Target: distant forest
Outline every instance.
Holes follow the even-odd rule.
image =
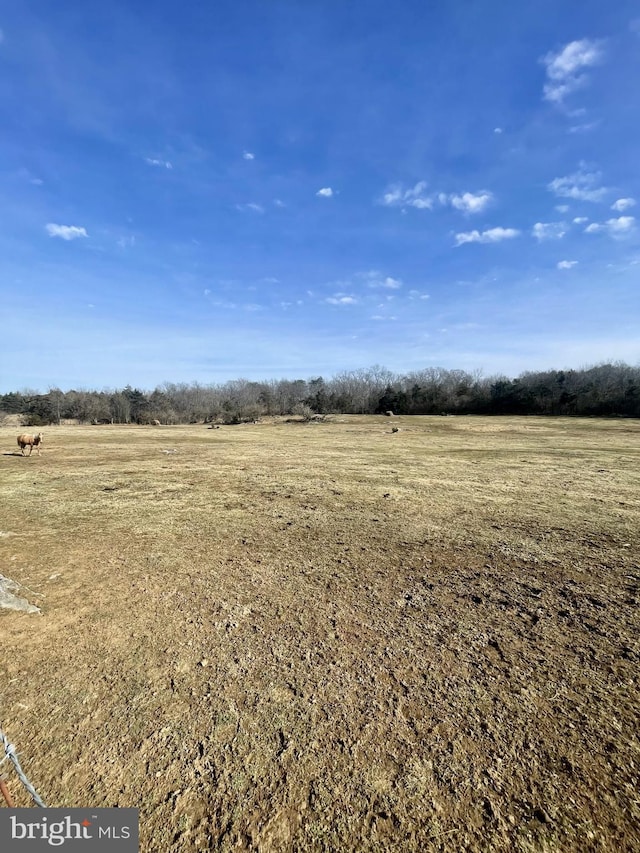
[[[373,414],[391,411],[399,415],[410,414],[545,415],[563,416],[640,417],[640,368],[614,362],[576,370],[554,370],[524,373],[513,379],[503,376],[484,377],[478,372],[430,368],[399,375],[379,366],[340,373],[329,379],[251,381],[241,378],[220,384],[165,383],[150,392],[129,386],[115,391],[69,390],[51,389],[44,394],[24,390],[0,395],[0,417],[19,414],[23,425],[41,426],[76,418],[81,423],[152,423],[157,420],[164,424],[205,423],[240,423],[275,415],[297,415],[309,420],[313,415],[336,414]]]

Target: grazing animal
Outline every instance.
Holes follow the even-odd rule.
[[[43,439],[43,435],[41,431],[37,436],[35,436],[28,434],[23,434],[17,437],[17,445],[20,447],[23,455],[26,446],[30,446],[30,451],[29,455],[31,455],[34,445],[36,448],[39,455],[40,453],[40,445]]]
[[[155,418],[152,422],[152,425],[157,426],[161,426],[161,424],[160,420],[156,419]]]
[[[392,427],[392,433],[397,433],[401,430],[400,429],[399,427]]]

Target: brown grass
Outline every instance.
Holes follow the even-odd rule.
[[[202,427],[52,427],[45,430],[41,457],[19,457],[13,428],[0,427],[0,572],[25,585],[43,616],[0,611],[4,651],[0,665],[0,721],[22,754],[23,766],[48,805],[139,806],[142,851],[250,850],[263,851],[640,851],[638,779],[638,641],[640,434],[639,422],[524,418],[395,418],[396,435],[385,417],[340,417],[325,424],[268,423],[209,431]],[[13,775],[10,788],[19,805],[30,804]]]

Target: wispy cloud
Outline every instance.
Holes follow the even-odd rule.
[[[509,239],[515,238],[520,234],[519,230],[511,228],[496,227],[482,232],[475,230],[468,232],[459,233],[455,235],[456,242],[455,245],[458,246],[468,243],[494,243]]]
[[[243,159],[250,161],[255,159],[255,155],[253,153],[246,151],[244,151],[242,157],[243,155]]]
[[[316,192],[316,196],[320,197],[329,198],[334,195],[334,190],[330,187],[322,188]]]
[[[616,201],[611,205],[611,209],[619,212],[623,212],[633,207],[636,203],[635,199],[631,198],[621,198]]]
[[[579,216],[574,218],[573,221],[574,224],[583,224],[587,222],[588,222],[588,217],[583,216]]]
[[[336,294],[335,296],[326,298],[326,302],[333,305],[350,305],[357,304],[358,300],[354,297],[349,295],[340,294]]]
[[[565,223],[559,222],[555,222],[543,223],[539,222],[534,224],[532,231],[532,235],[539,241],[551,239],[561,239],[566,233],[566,227]]]
[[[569,127],[569,132],[574,134],[579,133],[585,133],[596,128],[600,123],[599,121],[594,121],[575,125]]]
[[[50,237],[57,237],[67,241],[71,241],[78,238],[84,238],[88,237],[87,231],[84,227],[74,226],[67,226],[50,223],[45,226],[45,228]]]
[[[389,276],[383,277],[378,273],[373,271],[370,273],[364,275],[368,280],[368,287],[373,288],[398,289],[402,287],[402,281]]]
[[[379,286],[385,288],[394,289],[398,289],[402,287],[402,282],[399,280],[391,277],[387,277],[377,285],[371,285],[374,286]]]
[[[544,56],[541,61],[546,67],[547,81],[544,86],[544,99],[556,104],[562,104],[566,96],[584,86],[589,76],[584,73],[584,69],[589,68],[601,62],[604,55],[602,41],[583,39],[570,42],[557,52],[551,52]]]
[[[482,212],[493,200],[493,194],[487,190],[482,190],[478,192],[448,193],[443,192],[427,194],[427,181],[420,181],[414,187],[406,189],[400,184],[393,185],[383,194],[382,203],[386,206],[403,207],[413,207],[419,209],[433,209],[436,202],[443,206],[450,206],[466,214],[472,214]]]
[[[472,214],[482,212],[490,204],[493,199],[493,194],[485,189],[476,194],[469,192],[465,192],[461,195],[440,193],[438,197],[439,201],[443,204],[449,204],[454,208],[468,214]]]
[[[18,170],[17,174],[19,178],[27,181],[31,184],[37,186],[43,185],[44,181],[41,179],[31,174],[29,170],[25,168],[22,168]]]
[[[264,208],[262,205],[252,202],[244,204],[235,204],[236,209],[242,212],[247,211],[251,211],[255,213],[264,213]]]
[[[148,165],[165,168],[171,170],[173,167],[171,162],[159,159],[154,158],[150,158],[146,157],[145,161]]]
[[[612,236],[621,236],[630,232],[635,227],[635,218],[632,216],[623,216],[610,219],[603,223],[592,223],[585,228],[585,233],[590,233],[607,232]]]
[[[495,127],[493,132],[498,135],[503,133],[503,128],[499,127]]]
[[[425,194],[427,186],[426,181],[420,181],[412,188],[404,190],[401,184],[394,185],[385,192],[382,198],[382,203],[386,206],[397,206],[401,207],[410,206],[419,209],[431,209],[433,206],[433,198]]]
[[[557,269],[562,270],[572,269],[571,268],[578,264],[578,261],[574,260],[562,260],[557,263]]]
[[[548,189],[558,197],[569,198],[576,200],[596,202],[601,201],[609,190],[605,187],[598,186],[602,175],[598,172],[587,172],[583,167],[576,172],[568,176],[555,178],[548,185]]]

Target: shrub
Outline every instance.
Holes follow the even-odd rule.
[[[292,413],[297,416],[302,418],[306,422],[311,421],[315,414],[314,410],[308,405],[304,403],[298,403],[293,406]]]

